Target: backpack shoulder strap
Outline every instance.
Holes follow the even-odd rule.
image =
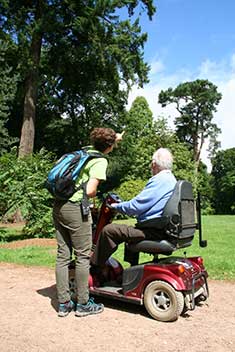
[[[90,158],[105,158],[106,160],[106,156],[103,154],[101,152],[92,150],[94,148],[91,146],[86,146],[81,149],[81,150],[87,153],[92,157]]]

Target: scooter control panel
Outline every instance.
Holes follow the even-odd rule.
[[[115,203],[119,203],[123,201],[122,200],[116,193],[110,193],[108,194],[108,198],[107,200],[109,204]]]

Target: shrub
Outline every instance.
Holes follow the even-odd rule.
[[[146,181],[145,180],[137,179],[135,180],[128,180],[122,183],[115,191],[119,196],[120,198],[124,200],[124,201],[129,200],[136,196],[144,187],[146,185]]]
[[[53,228],[51,218],[51,212],[52,200],[50,195],[46,189],[44,189],[44,183],[48,172],[51,167],[54,156],[43,149],[38,153],[32,156],[19,159],[17,157],[16,149],[12,149],[11,153],[7,153],[0,157],[1,168],[0,173],[0,192],[2,196],[0,200],[0,216],[5,219],[14,219],[14,215],[19,209],[26,223],[23,232],[29,236],[46,237],[51,236],[53,232]]]

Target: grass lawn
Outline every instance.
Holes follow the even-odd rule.
[[[38,266],[44,266],[54,268],[55,265],[56,249],[52,247],[46,247],[32,246],[34,247],[13,248],[15,249],[4,248],[0,248],[0,261],[4,262],[20,264]]]
[[[235,280],[235,244],[235,216],[219,215],[214,216],[202,216],[203,239],[208,240],[208,246],[205,248],[199,248],[198,235],[197,231],[192,246],[185,249],[177,251],[174,255],[184,255],[185,250],[187,252],[187,256],[195,256],[200,255],[204,258],[204,262],[211,279]],[[18,248],[14,249],[0,248],[0,261],[6,262],[10,262],[29,265],[36,265],[54,267],[56,253],[55,248],[49,247],[27,247],[25,248]],[[123,263],[123,247],[121,244],[113,256],[120,261],[126,268],[130,264],[126,263]],[[141,254],[140,258],[141,262],[151,260],[151,256],[146,254]],[[135,220],[130,219],[130,220],[118,221],[116,222],[123,223],[134,224]]]

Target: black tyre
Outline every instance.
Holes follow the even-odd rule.
[[[156,280],[150,283],[146,288],[144,294],[144,303],[145,307],[148,312],[154,319],[165,322],[169,321],[173,321],[177,320],[179,316],[182,312],[184,307],[184,297],[182,292],[177,291],[169,284],[163,281]]]

